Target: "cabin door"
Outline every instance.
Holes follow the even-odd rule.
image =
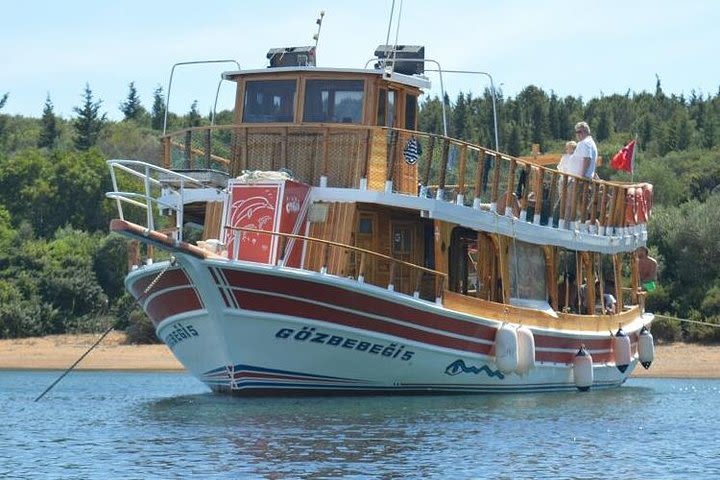
[[[410,263],[417,263],[414,258],[415,246],[414,224],[410,222],[393,220],[390,225],[391,241],[391,257],[395,259]],[[395,290],[407,293],[413,292],[416,288],[413,276],[419,273],[411,270],[409,267],[396,264],[394,268],[393,277],[391,280],[395,286]]]

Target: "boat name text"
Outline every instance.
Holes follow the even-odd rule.
[[[200,337],[197,331],[191,324],[184,325],[177,323],[172,327],[173,329],[169,334],[165,335],[163,339],[167,346],[172,349],[174,346],[183,341],[193,337]]]
[[[403,361],[407,361],[411,359],[415,352],[406,350],[404,345],[399,345],[395,343],[391,343],[387,345],[362,341],[356,339],[318,332],[314,327],[304,327],[300,330],[296,330],[288,328],[283,328],[277,331],[274,337],[284,339],[292,339],[298,341],[312,343],[318,343],[330,346],[352,349],[373,354],[379,354],[385,357],[392,358],[398,358]]]

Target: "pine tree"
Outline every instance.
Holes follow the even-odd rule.
[[[2,140],[5,128],[6,119],[4,115],[0,115],[0,140]],[[3,108],[7,100],[9,94],[5,93],[1,98],[0,96],[0,110]]]
[[[42,129],[41,130],[38,141],[38,147],[52,149],[55,145],[56,141],[59,136],[59,131],[57,125],[57,120],[54,112],[54,108],[48,92],[41,120]]]
[[[162,86],[158,86],[154,93],[154,98],[151,115],[151,127],[155,130],[159,131],[163,129],[164,125],[165,113],[165,102],[163,94],[163,90]]]
[[[83,93],[84,103],[82,107],[74,107],[74,110],[79,116],[75,119],[74,126],[77,136],[75,140],[75,147],[79,150],[87,150],[96,144],[99,134],[103,127],[106,118],[106,114],[99,115],[99,111],[102,100],[93,101],[93,94],[87,82]]]
[[[129,85],[129,92],[126,101],[120,104],[120,111],[124,114],[124,120],[138,120],[144,110],[142,106],[133,81]]]
[[[508,143],[508,151],[511,155],[516,156],[520,156],[522,152],[522,143],[520,129],[517,124],[513,124],[511,130],[510,137]]]
[[[200,126],[201,120],[201,116],[198,111],[197,106],[198,103],[196,99],[192,104],[190,111],[187,116],[187,127],[195,127]]]

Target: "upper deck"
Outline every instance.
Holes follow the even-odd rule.
[[[417,131],[418,98],[430,83],[422,76],[397,73],[387,69],[335,69],[304,65],[226,72],[223,78],[237,83],[233,124],[183,129],[163,136],[163,167],[171,169],[214,169],[236,176],[247,170],[287,170],[299,181],[324,188],[317,193],[319,200],[370,201],[419,210],[424,216],[444,219],[470,227],[516,236],[526,241],[608,253],[632,250],[646,241],[645,223],[651,212],[652,186],[644,183],[628,184],[575,177],[529,161],[441,135]]]

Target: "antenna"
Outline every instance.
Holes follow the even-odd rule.
[[[315,48],[316,54],[315,52],[316,63],[317,61],[317,47],[319,39],[322,23],[325,12],[321,11],[319,16],[320,17],[316,19],[317,28],[317,32],[313,35],[313,39],[315,40]]]
[[[403,0],[400,0],[400,5],[399,5],[397,21],[396,28],[396,33],[395,37],[394,50],[397,50],[399,31],[401,21],[403,2]]]
[[[395,0],[392,1],[392,2],[389,20],[387,34],[386,38],[385,45],[389,45],[389,39],[393,20],[394,14]],[[387,61],[387,57],[383,59],[382,64],[382,68],[385,69]]]
[[[395,60],[397,56],[398,44],[399,31],[401,20],[402,12],[403,0],[400,0],[400,4],[399,6],[397,18],[396,29],[395,39],[392,52],[392,59]],[[393,71],[395,70],[395,63],[393,60],[392,67]]]

